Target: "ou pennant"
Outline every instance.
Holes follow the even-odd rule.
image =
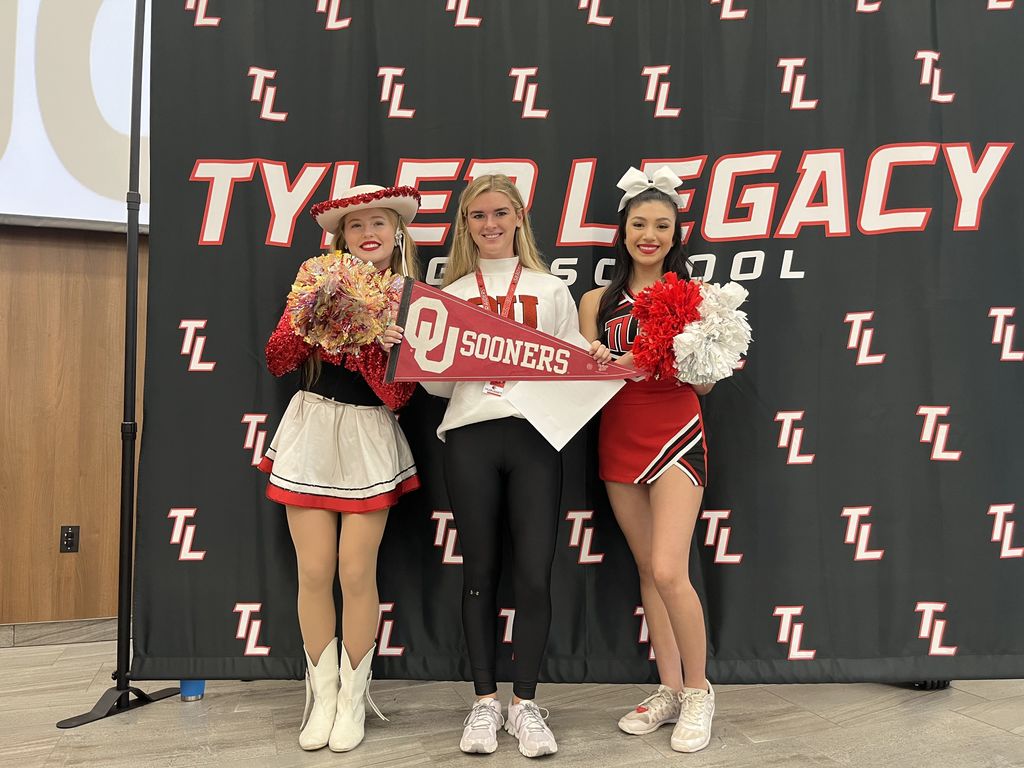
[[[405,329],[404,341],[391,349],[385,381],[445,381],[614,380],[637,376],[636,371],[614,364],[599,366],[586,350],[548,334],[482,309],[422,282],[406,277],[397,323]]]

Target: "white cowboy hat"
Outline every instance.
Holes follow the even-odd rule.
[[[345,191],[341,197],[321,202],[313,206],[310,211],[317,224],[329,233],[334,234],[342,218],[347,214],[355,211],[376,208],[387,208],[396,212],[406,224],[412,222],[418,210],[421,195],[416,188],[411,186],[383,187],[371,184],[366,184],[353,187]]]

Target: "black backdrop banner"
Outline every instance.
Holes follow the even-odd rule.
[[[711,478],[694,538],[692,575],[708,612],[710,679],[720,682],[890,681],[1024,676],[1024,447],[1024,333],[1015,332],[1024,315],[1024,164],[1017,143],[1024,116],[1017,77],[1024,67],[1022,3],[1006,0],[536,0],[280,0],[153,3],[152,211],[144,425],[141,457],[133,678],[299,678],[303,658],[295,608],[295,565],[283,509],[264,498],[265,479],[255,468],[298,381],[269,375],[262,352],[298,266],[323,245],[307,208],[354,183],[416,184],[424,198],[414,229],[428,283],[439,283],[458,194],[469,178],[497,170],[513,175],[529,203],[541,249],[576,297],[607,278],[622,171],[670,165],[681,178],[694,274],[747,287],[755,340],[745,367],[704,399]],[[634,566],[597,477],[593,424],[563,450],[566,480],[554,572],[554,618],[542,680],[647,681],[654,677]],[[425,485],[392,510],[380,555],[379,677],[467,679],[469,670],[461,631],[459,545],[446,497],[435,430],[445,404],[419,391],[402,418]],[[510,582],[502,586],[498,673],[508,676],[515,605]]]

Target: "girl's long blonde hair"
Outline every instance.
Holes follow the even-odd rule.
[[[516,230],[514,242],[514,253],[525,268],[545,272],[549,271],[537,247],[527,211],[518,189],[509,177],[503,174],[492,174],[476,178],[464,189],[460,197],[452,245],[445,268],[443,283],[445,286],[476,270],[479,259],[479,253],[470,233],[468,222],[468,207],[479,195],[489,192],[499,192],[509,198],[516,214],[522,214],[522,223]]]

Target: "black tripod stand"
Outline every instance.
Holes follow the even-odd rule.
[[[178,694],[178,688],[167,688],[150,695],[128,684],[131,626],[134,503],[135,499],[135,450],[137,434],[135,415],[138,293],[139,212],[141,199],[139,190],[140,125],[145,9],[145,0],[137,0],[134,35],[133,76],[131,115],[129,187],[127,194],[127,246],[124,393],[124,409],[121,430],[122,445],[117,645],[117,666],[112,678],[117,684],[104,692],[91,711],[57,722],[57,728],[71,728],[136,708]]]

